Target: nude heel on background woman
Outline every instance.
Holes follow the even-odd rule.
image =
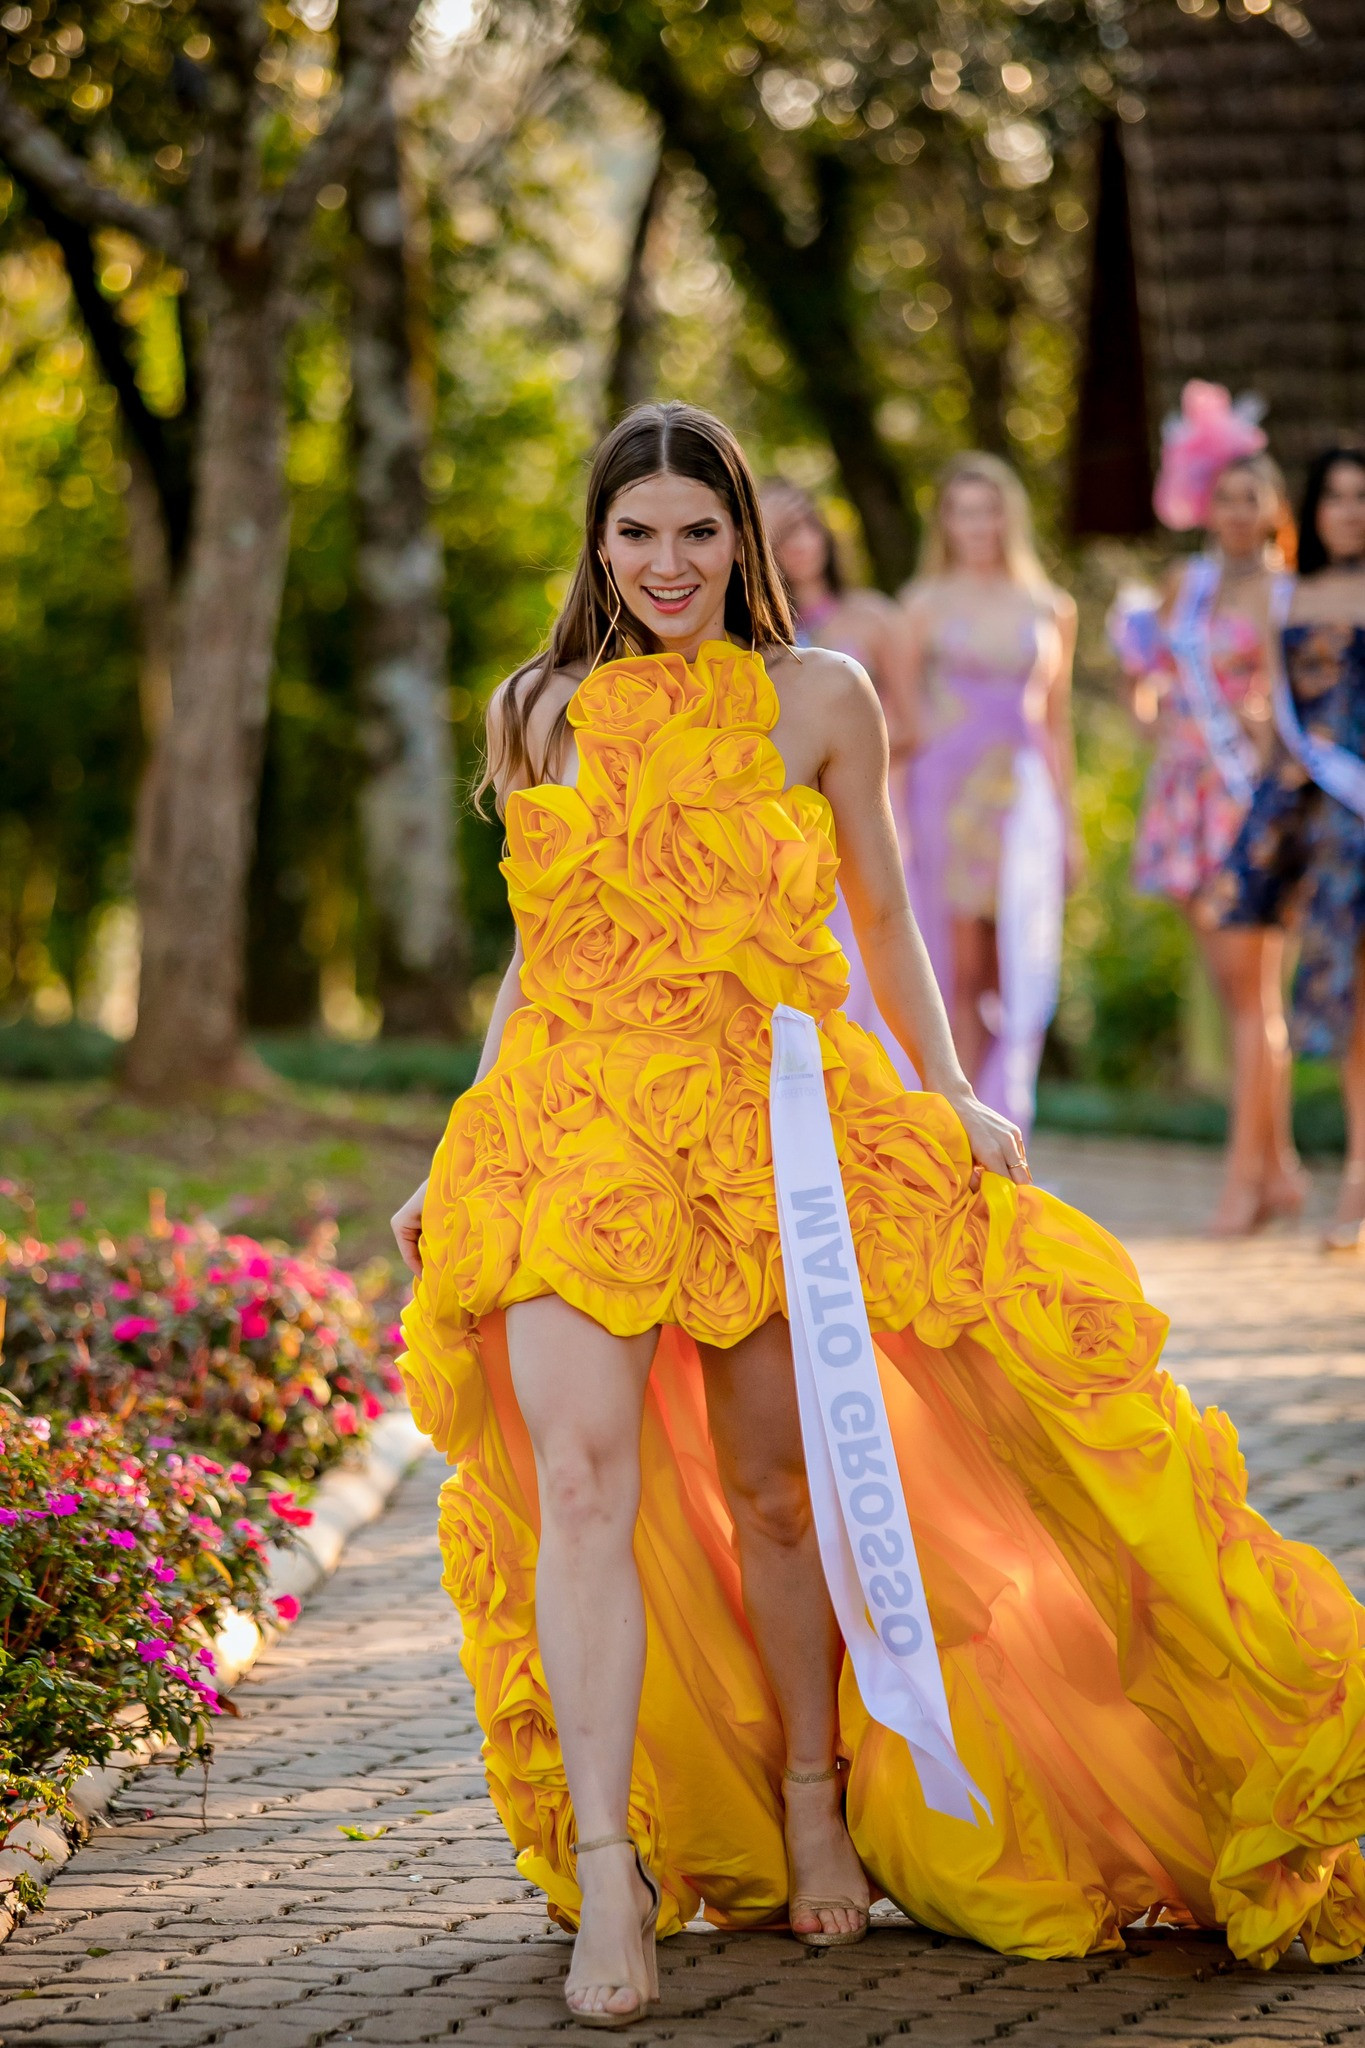
[[[823,1910],[845,1910],[860,1916],[860,1925],[845,1932],[803,1932],[792,1927],[793,1936],[801,1944],[814,1949],[821,1949],[854,1945],[866,1938],[869,1925],[869,1909],[866,1904],[847,1897],[820,1899],[797,1895],[789,1903],[789,1921],[802,1912],[818,1913]],[[837,1762],[829,1770],[813,1773],[783,1771],[784,1783],[811,1784],[827,1782],[838,1778],[842,1765]]]
[[[1359,1249],[1362,1233],[1365,1228],[1365,1217],[1353,1220],[1335,1221],[1325,1230],[1322,1240],[1322,1250],[1331,1253],[1351,1253]],[[1365,1162],[1353,1162],[1344,1167],[1341,1184],[1341,1191],[1365,1186]]]
[[[660,2002],[657,1962],[657,1923],[662,1897],[660,1885],[642,1858],[633,1838],[625,1833],[577,1843],[576,1856],[613,1846],[626,1845],[633,1849],[637,1872],[650,1894],[651,1904],[641,1926],[646,1988],[635,2007],[630,2012],[582,2011],[569,2004],[567,1988],[565,1994],[566,2007],[577,2025],[608,2030],[621,2030],[640,2023],[646,2016],[650,2004]],[[636,1986],[627,1984],[610,1988],[636,1990]]]

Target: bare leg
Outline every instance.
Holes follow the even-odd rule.
[[[513,1385],[534,1449],[542,1515],[536,1587],[538,1639],[573,1803],[578,1840],[626,1833],[630,1779],[645,1658],[645,1617],[633,1547],[640,1492],[639,1446],[644,1393],[658,1333],[619,1339],[557,1297],[544,1297],[508,1309],[507,1338]],[[643,2009],[648,1988],[640,1930],[649,1903],[629,1849],[623,1845],[587,1854],[578,1868],[584,1908],[565,1995],[572,2010],[628,2013]]]
[[[1292,1130],[1292,1081],[1293,1063],[1284,1004],[1285,964],[1285,933],[1279,928],[1265,929],[1262,962],[1262,1000],[1270,1065],[1271,1140],[1267,1158],[1266,1207],[1270,1215],[1299,1215],[1311,1186],[1297,1153]]]
[[[1223,1191],[1208,1230],[1212,1236],[1247,1235],[1261,1219],[1276,1146],[1276,1093],[1287,1085],[1283,1019],[1267,1013],[1268,979],[1266,953],[1268,934],[1259,926],[1196,930],[1230,1028],[1233,1076],[1229,1139]]]
[[[837,1738],[837,1680],[843,1646],[825,1583],[811,1514],[787,1322],[778,1315],[733,1350],[702,1347],[710,1423],[722,1483],[736,1524],[746,1612],[782,1715],[789,1771],[818,1774],[834,1764]],[[845,1933],[858,1927],[868,1898],[867,1881],[844,1825],[837,1781],[784,1786],[793,1895],[849,1899],[853,1904],[792,1917],[797,1932]]]
[[[1358,1241],[1360,1227],[1365,1218],[1365,955],[1361,958],[1357,973],[1355,1014],[1352,1035],[1342,1067],[1342,1082],[1347,1128],[1347,1152],[1334,1220],[1326,1242],[1331,1246],[1343,1248]]]
[[[983,918],[956,917],[952,918],[953,984],[951,995],[951,1019],[955,1045],[964,1070],[974,1083],[978,1078],[993,1036],[982,1014],[983,999],[999,999],[999,973],[995,924]]]

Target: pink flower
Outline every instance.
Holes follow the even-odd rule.
[[[90,1436],[97,1433],[99,1424],[93,1417],[79,1416],[73,1418],[66,1423],[64,1432],[67,1437],[76,1438]]]
[[[11,1527],[17,1525],[21,1518],[18,1512],[7,1508],[0,1508],[0,1526]]]
[[[212,1715],[221,1714],[222,1710],[219,1700],[219,1695],[215,1689],[191,1677],[188,1682],[206,1710]]]
[[[294,1596],[286,1594],[275,1598],[274,1604],[278,1618],[283,1623],[288,1624],[297,1619],[300,1611],[300,1603]]]
[[[175,1568],[159,1558],[153,1558],[150,1568],[153,1577],[161,1584],[169,1584],[175,1581],[177,1574]]]
[[[205,1277],[208,1284],[213,1285],[219,1285],[229,1282],[234,1276],[234,1269],[219,1265],[215,1265],[207,1270]]]
[[[58,1518],[78,1513],[82,1497],[77,1493],[49,1493],[47,1497],[48,1506],[52,1514]]]
[[[388,1391],[396,1395],[403,1391],[403,1382],[401,1372],[390,1362],[384,1362],[380,1368],[380,1375]]]
[[[49,1420],[43,1416],[34,1416],[27,1418],[27,1425],[30,1435],[42,1443],[50,1440],[51,1429]]]
[[[107,1532],[107,1540],[110,1544],[122,1549],[129,1550],[136,1548],[136,1538],[133,1533],[125,1530],[113,1529]]]
[[[171,1644],[161,1637],[138,1642],[136,1646],[137,1653],[144,1663],[152,1664],[166,1659],[170,1655]]]
[[[262,1532],[254,1522],[246,1518],[240,1518],[232,1524],[233,1531],[242,1536],[248,1547],[258,1550],[261,1546]]]
[[[149,1448],[160,1451],[173,1449],[175,1440],[169,1437],[159,1436],[152,1436],[147,1439],[147,1444]]]
[[[189,1524],[199,1534],[201,1542],[205,1547],[216,1549],[221,1539],[220,1532],[216,1523],[207,1517],[191,1513],[187,1518]]]
[[[120,1300],[129,1300],[135,1298],[140,1290],[129,1283],[124,1281],[116,1281],[111,1284],[109,1291],[114,1298]]]
[[[162,1608],[154,1596],[146,1595],[143,1604],[148,1621],[156,1628],[172,1626],[173,1617]]]
[[[292,1491],[279,1491],[268,1495],[268,1506],[284,1521],[300,1528],[309,1526],[314,1518],[313,1512],[299,1506]]]
[[[229,1467],[226,1475],[230,1482],[238,1486],[247,1484],[251,1478],[250,1468],[238,1461]]]
[[[213,1476],[221,1476],[223,1469],[221,1465],[199,1454],[192,1454],[188,1460],[191,1467],[199,1472]]]
[[[359,1422],[356,1410],[352,1403],[343,1401],[334,1403],[331,1410],[333,1422],[338,1434],[345,1436],[351,1436],[357,1433]]]
[[[242,1341],[258,1341],[268,1336],[270,1326],[268,1320],[258,1307],[253,1305],[242,1312],[240,1324],[240,1334]]]
[[[111,1335],[116,1342],[131,1342],[145,1335],[156,1334],[158,1327],[156,1319],[145,1316],[129,1316],[121,1319],[112,1326]]]
[[[367,1421],[376,1421],[384,1412],[384,1405],[373,1392],[367,1390],[363,1399],[364,1414]]]
[[[196,1661],[212,1675],[216,1672],[216,1661],[212,1651],[207,1648],[201,1648],[196,1653]]]
[[[393,1323],[384,1330],[380,1341],[387,1345],[398,1347],[404,1343],[404,1335],[401,1323]]]
[[[57,1273],[50,1275],[48,1283],[49,1290],[55,1292],[68,1292],[78,1289],[81,1285],[81,1278],[79,1274],[69,1273]]]
[[[269,1258],[261,1253],[247,1260],[245,1267],[246,1276],[254,1280],[269,1280],[272,1272],[272,1264]]]
[[[193,1287],[187,1282],[182,1282],[175,1288],[170,1297],[170,1304],[174,1312],[181,1315],[189,1313],[195,1307],[196,1299]]]
[[[194,1241],[194,1231],[184,1223],[176,1223],[173,1227],[171,1233],[172,1241],[180,1246]]]

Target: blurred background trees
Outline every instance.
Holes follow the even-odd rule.
[[[25,0],[0,12],[7,95],[0,119],[0,1016],[81,1017],[126,1038],[136,1022],[140,944],[145,1021],[158,1007],[157,891],[185,865],[150,846],[146,762],[160,779],[170,700],[234,697],[240,839],[212,878],[219,924],[199,937],[218,1008],[217,1071],[233,974],[248,1028],[450,1036],[479,1023],[510,937],[497,861],[502,835],[463,806],[488,688],[539,643],[575,549],[583,460],[602,424],[642,395],[684,395],[731,418],[759,464],[818,492],[860,573],[892,589],[913,569],[919,512],[940,461],[968,444],[1005,453],[1028,482],[1050,554],[1087,608],[1079,697],[1089,874],[1076,901],[1054,1064],[1125,1083],[1174,1079],[1181,1065],[1184,940],[1164,911],[1134,905],[1123,881],[1141,762],[1099,643],[1097,622],[1119,566],[1113,543],[1075,550],[1068,521],[1101,138],[1133,128],[1143,112],[1126,0],[582,0],[424,0],[409,34],[394,0]],[[240,477],[260,409],[275,411],[279,480],[250,516],[276,540],[241,578],[233,516],[205,515],[205,420]],[[208,683],[194,558],[211,543],[233,599],[217,618],[236,681]],[[260,233],[276,237],[260,319],[242,310],[241,256]],[[208,755],[174,769],[183,830],[200,828]],[[60,176],[73,171],[122,206],[101,211]],[[143,1081],[172,1086],[163,1037]],[[237,395],[214,413],[206,386],[212,360],[222,388]]]

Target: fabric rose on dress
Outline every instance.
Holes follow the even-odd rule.
[[[866,1160],[849,1159],[847,1147],[841,1156],[842,1178],[865,1304],[872,1329],[900,1331],[910,1327],[929,1299],[932,1227],[922,1205],[915,1205],[899,1187],[889,1186],[886,1175]]]
[[[735,1228],[777,1233],[777,1213],[774,1187],[767,1083],[741,1070],[730,1070],[723,1078],[720,1100],[703,1137],[688,1157],[688,1199],[710,1196],[722,1205]]]
[[[473,1447],[482,1423],[484,1408],[484,1383],[473,1333],[432,1344],[422,1309],[411,1303],[405,1313],[412,1330],[411,1346],[396,1359],[415,1424],[449,1460],[463,1456]]]
[[[767,733],[776,725],[780,709],[776,691],[760,657],[722,642],[709,642],[698,652],[696,670],[704,678],[713,699],[709,716],[716,725],[731,728],[752,725]]]
[[[598,1143],[552,1168],[535,1186],[528,1206],[522,1248],[523,1260],[552,1288],[617,1335],[636,1334],[662,1320],[674,1293],[685,1249],[685,1224],[680,1189],[664,1162],[646,1146],[603,1120]]]
[[[581,800],[588,807],[599,833],[619,832],[631,807],[645,752],[640,741],[623,735],[583,732],[578,735],[578,771],[575,787]]]
[[[676,1308],[677,1318],[696,1340],[728,1347],[751,1332],[777,1308],[776,1294],[770,1277],[768,1246],[760,1236],[744,1241],[736,1232],[734,1219],[720,1202],[702,1195],[690,1202],[691,1241],[679,1285]]]
[[[638,1032],[622,1034],[609,1048],[602,1068],[610,1106],[653,1146],[668,1154],[694,1146],[706,1129],[721,1091],[720,1061],[714,1048],[674,1034]]]
[[[500,1087],[525,1136],[527,1146],[539,1171],[606,1111],[600,1046],[582,1037],[571,1037],[545,1048],[534,1057],[503,1068],[502,1060],[490,1079]]]
[[[593,1019],[599,1027],[607,1020],[642,1029],[673,1032],[681,1036],[700,1037],[723,1011],[728,995],[724,973],[677,972],[654,975],[622,990],[604,990]]]
[[[708,687],[698,672],[690,668],[680,655],[667,654],[615,660],[596,669],[580,684],[568,708],[569,724],[603,735],[649,740],[662,725],[705,700]]]
[[[549,1012],[576,1026],[591,1020],[594,1003],[605,991],[637,979],[652,970],[666,955],[672,934],[654,905],[609,881],[600,873],[591,874],[550,908],[522,973],[523,992]]]

